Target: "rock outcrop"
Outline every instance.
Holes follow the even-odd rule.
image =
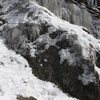
[[[99,62],[100,46],[100,40],[97,39],[91,35],[85,27],[73,25],[68,22],[61,19],[55,16],[55,15],[45,8],[40,6],[36,3],[32,1],[26,0],[21,1],[19,0],[1,0],[0,3],[2,7],[0,12],[4,14],[2,16],[5,21],[5,23],[4,24],[0,26],[0,34],[5,40],[5,44],[9,47],[7,48],[12,49],[23,56],[29,63],[32,69],[34,75],[35,75],[39,78],[46,81],[50,81],[54,83],[65,92],[70,94],[72,96],[77,98],[81,100],[99,100],[100,98],[100,82],[99,75],[96,70],[97,66],[98,68],[100,67],[98,63]],[[79,7],[74,4],[66,4],[73,14],[74,12],[78,14],[78,11],[81,11]],[[81,12],[87,15],[87,10],[85,10],[86,12],[83,11]],[[53,2],[50,0],[51,4]],[[75,21],[76,18],[72,20]],[[95,55],[98,53],[98,56]],[[83,19],[86,20],[88,19]]]

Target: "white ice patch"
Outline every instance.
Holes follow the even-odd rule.
[[[78,76],[78,80],[81,80],[83,84],[84,85],[88,85],[89,83],[96,82],[96,78],[92,72],[89,72],[89,70],[87,66],[85,66],[87,65],[83,66],[83,70],[84,70],[83,74]]]
[[[32,43],[28,43],[28,45],[30,49],[30,52],[29,50],[31,57],[37,57],[35,56],[36,50],[33,48]]]
[[[44,62],[48,62],[47,59],[44,59]]]
[[[95,70],[98,72],[99,76],[99,81],[100,79],[100,68],[98,68],[95,64]]]
[[[63,60],[67,60],[69,63],[70,66],[73,62],[74,58],[73,56],[72,58],[72,56],[68,50],[69,49],[63,49],[59,51],[60,59],[60,64],[61,64],[65,61]]]

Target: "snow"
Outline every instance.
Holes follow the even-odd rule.
[[[84,65],[83,64],[84,68],[83,66],[84,73],[78,77],[79,81],[80,79],[84,85],[88,85],[89,83],[96,82],[96,76],[95,78],[93,73],[89,71],[88,66]]]
[[[69,49],[61,49],[63,50],[59,51],[59,54],[61,58],[60,63],[61,64],[65,61],[63,60],[68,60],[70,66],[72,64],[74,59],[73,58],[69,51],[67,50]]]
[[[31,57],[36,57],[35,54],[36,50],[33,48],[32,43],[29,43],[28,45],[30,48],[30,53]]]
[[[100,67],[99,69],[96,65],[95,68],[95,69],[98,73],[100,76]]]
[[[100,68],[95,65],[95,69],[98,73],[99,75],[99,81],[100,79]]]
[[[16,100],[16,97],[19,95],[23,95],[21,96],[28,97],[32,96],[36,98],[37,98],[37,100],[68,100],[77,100],[74,98],[68,97],[66,93],[66,95],[53,84],[54,83],[47,82],[40,80],[32,74],[32,71],[28,64],[28,62],[22,57],[18,54],[17,54],[13,51],[12,50],[8,50],[6,46],[4,45],[3,40],[0,39],[0,100]]]
[[[43,59],[45,60],[43,61],[47,63],[48,62],[47,59]]]

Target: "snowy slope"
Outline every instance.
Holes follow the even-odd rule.
[[[16,100],[16,97],[19,95],[23,95],[21,96],[28,97],[32,96],[36,98],[37,98],[37,100],[68,100],[76,100],[76,99],[69,97],[63,93],[57,88],[54,84],[40,80],[33,75],[31,69],[28,64],[26,60],[22,57],[14,52],[15,51],[8,50],[6,46],[4,45],[2,40],[0,38],[0,100]]]

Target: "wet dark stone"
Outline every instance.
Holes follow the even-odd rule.
[[[17,96],[17,100],[37,100],[37,99],[33,97],[29,97]]]
[[[96,52],[96,58],[97,56],[96,63],[97,67],[99,67],[100,69],[100,53]]]

